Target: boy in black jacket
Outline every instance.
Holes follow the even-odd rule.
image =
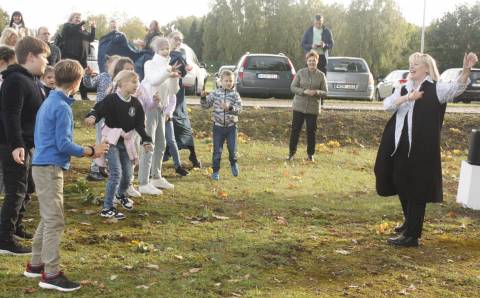
[[[25,212],[25,208],[30,198],[30,194],[34,192],[34,186],[31,177],[31,155],[34,144],[34,130],[36,114],[42,102],[41,84],[36,77],[42,75],[47,64],[47,58],[49,54],[49,48],[47,44],[36,38],[27,36],[20,40],[15,47],[16,56],[19,64],[11,65],[2,74],[4,79],[0,93],[0,158],[3,164],[3,173],[5,189],[5,197],[0,216],[0,254],[11,254],[15,255],[30,254],[32,249],[21,246],[16,241],[13,235],[26,239],[31,239],[33,235],[26,233],[22,223],[22,219]]]

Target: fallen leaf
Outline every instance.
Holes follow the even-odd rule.
[[[134,267],[130,265],[129,265],[122,267],[126,270],[132,270]]]
[[[193,273],[191,274],[196,273],[197,273],[201,271],[203,269],[201,268],[191,268],[190,270],[189,268],[189,273]]]
[[[183,256],[179,255],[174,255],[174,257],[180,260],[183,260],[185,258]]]
[[[118,223],[119,220],[115,218],[111,217],[113,218],[106,219],[108,220],[103,221],[103,223],[113,224]]]
[[[118,275],[111,275],[110,278],[111,281],[115,280],[116,278],[117,280]]]
[[[158,270],[160,269],[159,265],[153,264],[148,264],[146,267],[146,268],[151,269]]]
[[[96,214],[96,211],[92,210],[85,210],[84,213],[86,215],[91,215]]]
[[[37,292],[39,290],[36,288],[26,288],[24,291],[25,294],[32,294]]]
[[[149,286],[145,285],[140,285],[135,287],[137,288],[135,289],[149,289]]]
[[[351,252],[341,249],[335,250],[336,253],[343,255],[347,255],[351,254]]]
[[[219,220],[226,220],[230,219],[229,217],[216,215],[217,214],[213,214],[212,217]]]
[[[88,280],[82,280],[81,282],[80,280],[80,285],[82,285],[83,286],[92,284],[92,281]]]
[[[276,218],[276,223],[282,225],[288,225],[288,222],[284,217],[278,216]]]
[[[227,199],[228,197],[228,193],[222,190],[220,190],[219,192],[218,190],[217,197],[223,199]]]
[[[87,222],[80,222],[80,225],[91,226],[91,223]]]

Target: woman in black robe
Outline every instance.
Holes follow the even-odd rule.
[[[388,239],[389,244],[407,247],[418,246],[418,240],[421,236],[425,212],[426,204],[430,202],[437,203],[443,200],[440,146],[441,142],[440,135],[447,102],[451,101],[463,92],[469,83],[470,70],[478,60],[474,53],[464,54],[463,69],[456,80],[450,82],[438,81],[439,76],[435,61],[429,54],[414,53],[409,57],[410,69],[408,81],[404,86],[397,87],[392,95],[384,100],[384,108],[394,113],[385,127],[375,163],[376,186],[379,196],[388,196],[399,195],[405,220],[403,224],[395,229],[399,236]]]

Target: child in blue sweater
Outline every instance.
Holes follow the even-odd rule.
[[[53,289],[65,292],[73,291],[79,289],[80,285],[67,279],[60,269],[60,243],[65,223],[63,205],[63,172],[69,169],[71,156],[82,157],[98,157],[108,151],[109,144],[98,144],[94,146],[81,146],[73,143],[73,114],[70,106],[74,101],[70,96],[78,90],[83,74],[83,67],[76,61],[67,59],[55,64],[55,75],[57,88],[51,92],[38,111],[36,118],[34,135],[35,149],[32,162],[32,174],[36,187],[41,219],[34,237],[32,247],[32,259],[27,265],[24,275],[31,278],[41,277],[39,287],[47,289]]]

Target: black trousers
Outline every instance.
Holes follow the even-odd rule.
[[[316,135],[317,125],[317,114],[307,114],[293,110],[292,125],[289,150],[290,150],[290,155],[294,155],[297,151],[297,147],[300,134],[304,122],[306,122],[307,134],[307,154],[312,156],[315,152]]]
[[[319,56],[319,61],[317,65],[317,68],[325,74],[325,77],[327,74],[327,69],[326,71],[327,63],[327,59],[324,54]]]
[[[79,89],[82,101],[83,100],[88,98],[88,91],[86,86],[84,84],[82,79]]]
[[[10,147],[5,145],[0,145],[0,156],[2,160],[3,168],[3,175],[5,191],[4,203],[1,210],[0,219],[0,239],[7,240],[12,237],[18,227],[22,225],[22,220],[25,214],[28,204],[31,199],[31,195],[34,191],[34,185],[31,173],[31,162],[32,152],[27,150],[25,152],[25,160],[23,165],[17,164],[13,159]]]
[[[406,230],[403,235],[407,237],[421,238],[426,207],[426,202],[419,202],[415,200],[410,200],[400,195],[400,199],[405,220]]]

